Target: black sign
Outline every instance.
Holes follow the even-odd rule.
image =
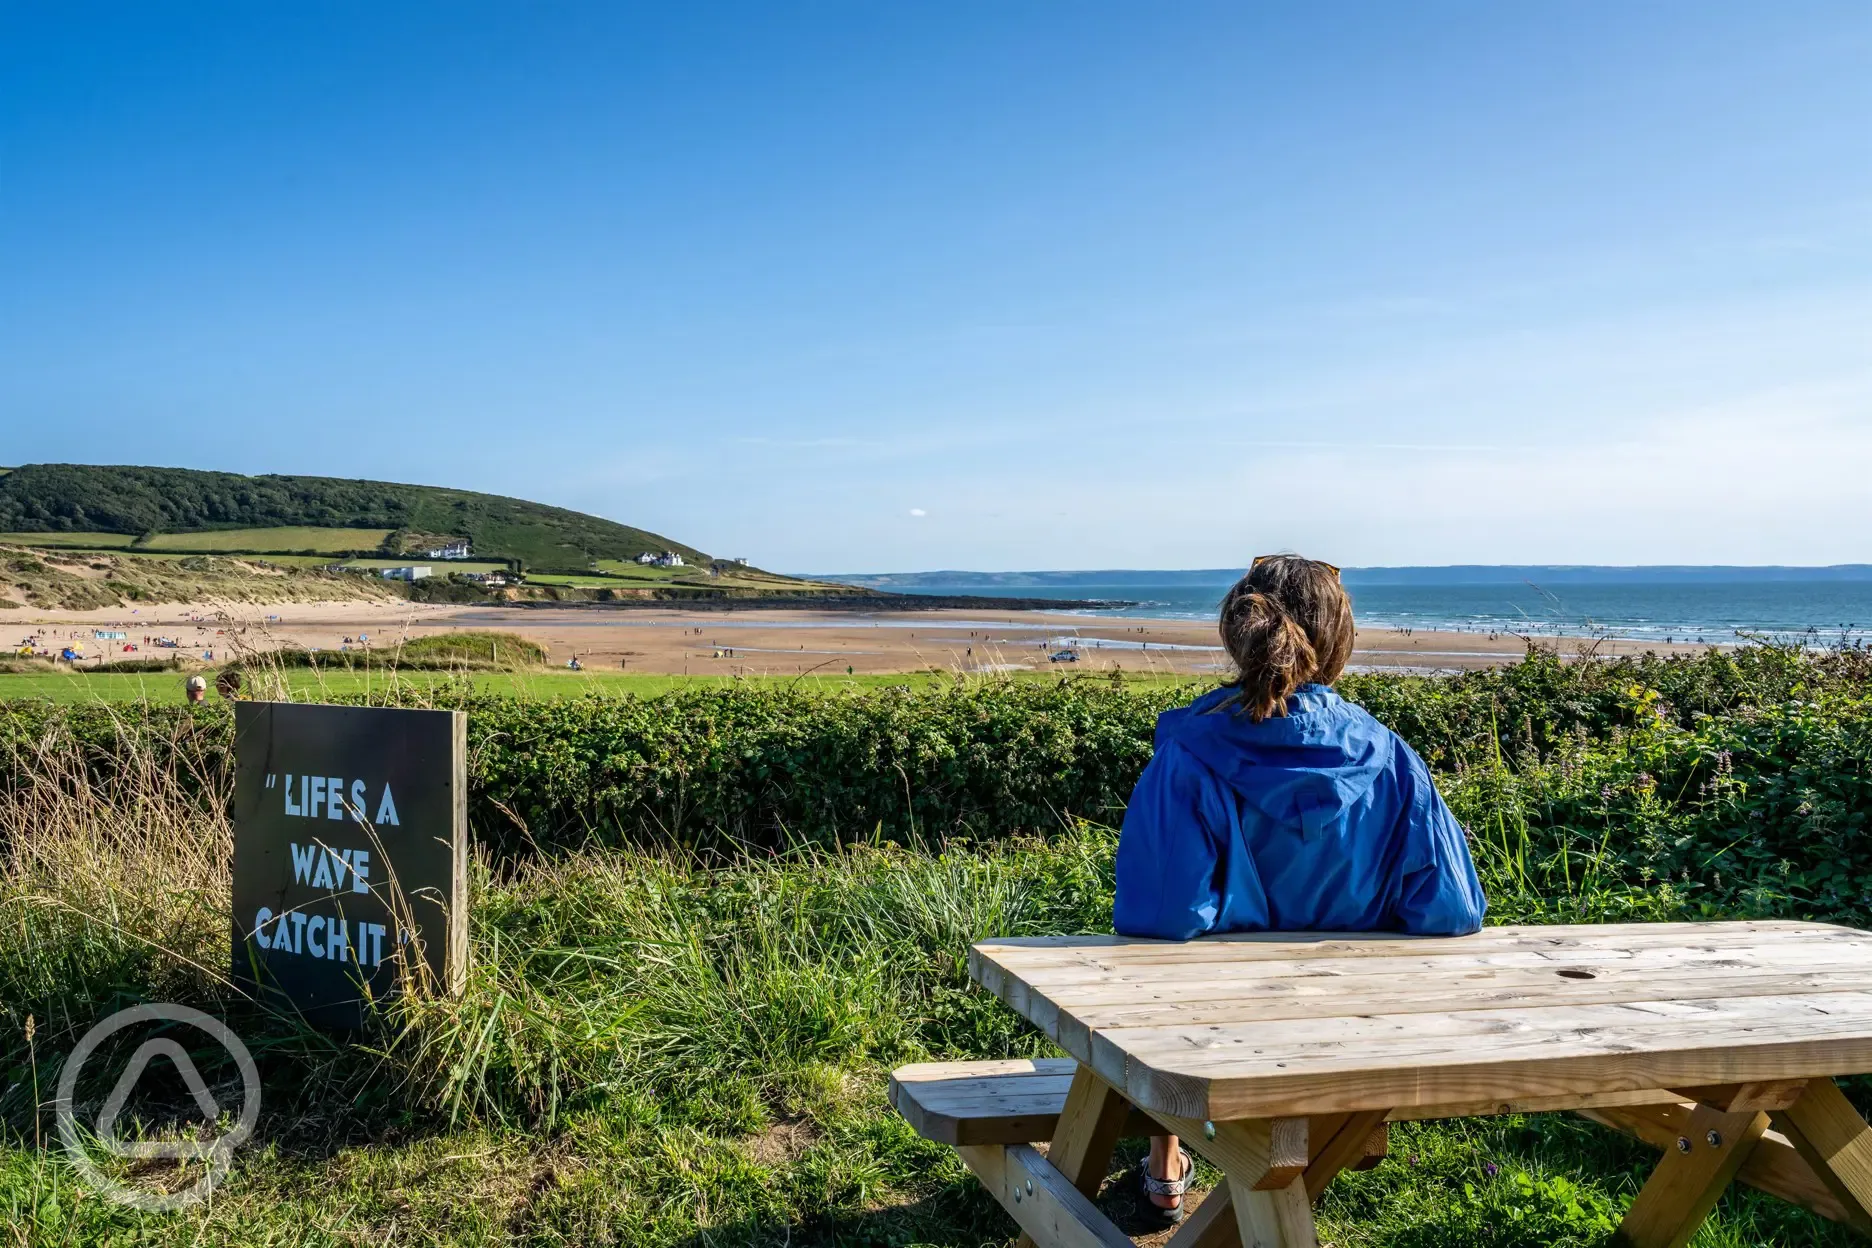
[[[458,992],[466,973],[466,716],[460,712],[255,702],[235,706],[236,750],[233,880],[233,955],[235,979],[259,991],[278,994],[312,1021],[331,1027],[356,1027],[367,1000],[381,1000],[416,984],[431,992]]]

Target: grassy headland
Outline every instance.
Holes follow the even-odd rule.
[[[469,708],[475,840],[472,981],[460,1000],[399,1004],[358,1044],[343,1044],[262,1012],[227,984],[228,729],[225,708],[7,705],[0,792],[0,1113],[11,1136],[0,1156],[0,1242],[252,1244],[946,1244],[963,1248],[1010,1239],[1014,1228],[945,1149],[920,1142],[883,1104],[884,1073],[903,1060],[1042,1053],[1045,1043],[965,977],[967,944],[986,935],[1109,930],[1112,861],[1123,798],[1148,755],[1153,714],[1196,690],[1079,679],[820,692],[771,683],[548,703],[440,690],[415,696]],[[1804,916],[1864,925],[1872,915],[1872,665],[1864,655],[1765,650],[1585,666],[1543,659],[1457,678],[1357,677],[1344,687],[1417,745],[1469,830],[1497,923]],[[209,1206],[177,1215],[137,1214],[84,1195],[33,1104],[77,1034],[103,1013],[139,998],[184,1001],[227,1017],[261,1059],[266,1100],[258,1139]],[[1323,1232],[1341,1246],[1602,1245],[1653,1158],[1645,1149],[1581,1121],[1549,1115],[1398,1128],[1387,1163],[1336,1182],[1323,1204]],[[1775,1202],[1738,1190],[1695,1242],[1703,1248],[1848,1244],[1850,1235]]]
[[[381,536],[368,546],[347,549],[372,550],[395,538],[398,552],[415,547],[398,536],[467,538],[484,555],[520,560],[536,569],[582,571],[597,559],[634,559],[639,553],[673,551],[693,562],[706,562],[704,553],[659,535],[580,513],[508,497],[438,487],[346,479],[277,475],[254,476],[176,468],[33,463],[0,476],[0,531],[58,534],[89,531],[135,535],[174,535],[245,530],[309,529],[328,534],[332,529],[373,530]],[[321,538],[307,543],[314,554],[333,549]]]
[[[587,514],[515,498],[433,486],[302,476],[250,476],[188,469],[34,463],[0,474],[0,542],[36,548],[146,556],[236,556],[301,567],[340,564],[366,573],[392,564],[431,563],[438,580],[405,591],[420,599],[470,600],[485,594],[464,584],[445,585],[449,574],[503,570],[540,578],[535,586],[502,591],[503,599],[762,598],[772,596],[852,595],[853,587],[798,580],[710,555],[670,538]],[[468,542],[475,558],[437,563],[422,552],[460,540]],[[645,566],[638,558],[669,554],[681,557],[682,566]]]

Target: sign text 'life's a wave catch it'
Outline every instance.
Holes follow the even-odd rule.
[[[415,982],[442,993],[459,991],[466,973],[466,716],[460,712],[257,702],[236,704],[235,844],[233,874],[234,972],[238,982],[278,996],[316,1023],[341,1028],[360,1026],[367,1001],[383,1000]]]

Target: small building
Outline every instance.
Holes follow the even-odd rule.
[[[464,560],[471,557],[470,544],[466,539],[452,541],[442,546],[424,551],[424,557],[436,560]]]
[[[462,573],[464,580],[491,588],[499,588],[521,584],[524,578],[521,574],[508,571],[492,571],[483,573]]]
[[[649,552],[644,552],[635,557],[635,562],[641,565],[650,565],[656,562],[656,556]]]
[[[432,577],[433,569],[427,566],[405,566],[381,569],[380,575],[384,579],[390,579],[411,582]]]
[[[94,640],[114,640],[119,641],[126,640],[127,635],[124,631],[101,630],[94,630]]]
[[[654,566],[669,568],[679,568],[685,566],[685,561],[681,555],[671,551],[667,551],[653,559]]]

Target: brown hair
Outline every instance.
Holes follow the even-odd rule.
[[[1235,664],[1238,701],[1255,722],[1286,713],[1286,699],[1302,685],[1311,682],[1329,684],[1340,675],[1352,653],[1354,632],[1351,603],[1334,566],[1293,555],[1262,557],[1229,591],[1221,603],[1219,628],[1221,641]]]

